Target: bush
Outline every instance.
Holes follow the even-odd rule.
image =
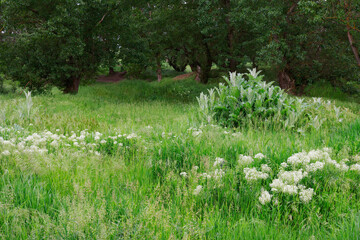
[[[243,74],[230,73],[230,78],[225,77],[227,85],[220,83],[218,88],[210,89],[208,95],[203,93],[197,98],[200,106],[200,111],[203,118],[209,123],[214,120],[224,126],[237,127],[250,123],[263,123],[270,122],[271,124],[278,123],[287,128],[292,128],[301,126],[309,120],[313,118],[308,110],[315,104],[308,104],[302,99],[289,97],[279,86],[273,86],[272,82],[268,83],[262,80],[263,76],[253,68],[249,73]]]

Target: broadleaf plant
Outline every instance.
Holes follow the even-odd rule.
[[[246,125],[250,123],[253,124],[270,123],[274,125],[278,124],[288,129],[293,129],[307,125],[310,120],[316,117],[311,115],[318,109],[314,109],[313,103],[308,103],[301,98],[295,98],[291,97],[279,87],[273,85],[273,81],[268,83],[262,80],[264,76],[259,74],[261,73],[255,69],[249,70],[249,73],[242,74],[240,73],[230,73],[228,77],[224,77],[227,84],[220,83],[218,87],[209,90],[209,94],[202,93],[197,99],[200,107],[201,117],[208,122],[214,121],[224,126],[233,127],[237,127]]]

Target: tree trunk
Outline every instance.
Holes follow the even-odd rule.
[[[187,63],[180,65],[179,65],[177,61],[177,57],[170,57],[172,58],[168,58],[168,62],[169,64],[175,71],[180,72],[184,72],[186,68],[187,64]]]
[[[227,12],[227,17],[226,15],[225,19],[228,29],[227,38],[229,50],[229,57],[230,55],[229,64],[229,68],[230,72],[235,72],[237,67],[237,62],[234,58],[234,32],[235,30],[233,26],[231,25],[230,18],[228,15],[230,11],[231,6],[230,5],[230,0],[224,0],[223,3],[225,7]]]
[[[109,67],[109,75],[111,75],[115,74],[114,68],[113,67]]]
[[[66,94],[77,94],[78,92],[80,81],[81,80],[77,77],[72,77],[70,78],[69,78],[66,84],[66,86],[63,92]]]
[[[360,67],[360,59],[359,52],[355,45],[354,44],[354,40],[352,35],[351,34],[350,30],[351,30],[350,26],[347,26],[347,31],[348,29],[347,33],[348,39],[352,50],[355,57],[356,62],[359,67]]]
[[[211,53],[209,47],[207,43],[205,43],[205,50],[206,56],[205,54],[206,60],[203,64],[200,64],[201,68],[201,72],[200,77],[201,83],[206,84],[208,83],[209,75],[211,70],[212,64],[212,60]]]
[[[191,69],[194,74],[195,72],[195,81],[200,82],[201,82],[200,78],[201,68],[199,65],[195,64],[190,64]]]
[[[162,74],[161,65],[160,59],[161,58],[157,57],[157,76],[158,82],[161,82],[162,78]]]
[[[278,80],[280,87],[288,92],[293,94],[295,89],[295,80],[291,78],[285,69],[283,70],[281,70],[278,74]]]

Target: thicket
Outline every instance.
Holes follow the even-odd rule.
[[[21,0],[17,1],[3,0],[0,3],[0,62],[6,63],[1,71],[9,78],[20,81],[22,86],[35,90],[42,90],[49,86],[57,86],[67,92],[75,94],[81,81],[94,75],[99,66],[106,66],[111,73],[121,60],[121,67],[136,77],[149,68],[156,72],[158,81],[162,79],[162,62],[167,61],[176,71],[183,71],[187,64],[195,74],[195,79],[202,83],[208,83],[211,68],[214,64],[223,72],[243,72],[249,65],[265,70],[280,87],[291,92],[296,92],[307,84],[325,80],[334,84],[339,83],[358,82],[360,77],[360,59],[359,55],[360,31],[360,2],[351,0],[306,1],[266,1],[197,0],[183,1],[154,0],[148,1],[107,1],[85,0],[81,1],[59,0],[50,4],[46,1]]]

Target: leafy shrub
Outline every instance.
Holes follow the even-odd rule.
[[[278,122],[287,128],[294,128],[302,125],[312,118],[309,110],[313,105],[305,102],[304,99],[289,97],[279,86],[273,86],[272,82],[268,83],[262,80],[263,76],[253,68],[249,73],[243,74],[230,73],[230,78],[225,77],[227,85],[220,83],[218,87],[209,90],[209,95],[202,93],[197,99],[200,106],[200,111],[203,117],[209,122],[214,120],[224,126],[237,127],[249,123],[260,123],[269,122],[273,123]]]

